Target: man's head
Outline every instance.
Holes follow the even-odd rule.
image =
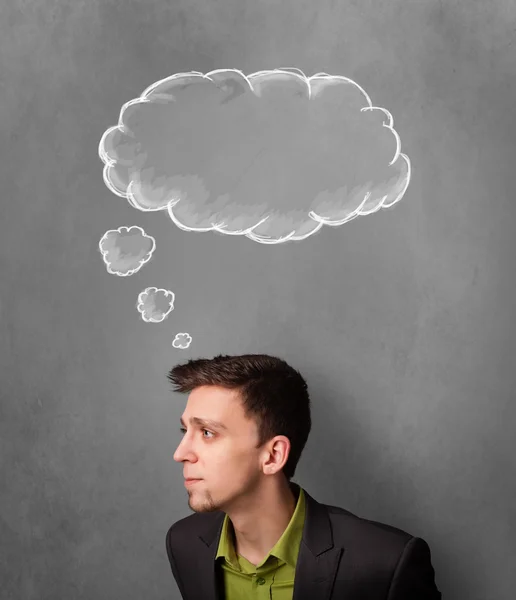
[[[293,475],[311,430],[310,400],[305,379],[282,359],[266,355],[249,354],[240,356],[219,355],[211,359],[198,359],[173,367],[167,377],[175,386],[175,391],[190,393],[182,419],[183,438],[174,455],[175,461],[184,463],[183,474],[185,478],[202,479],[188,488],[198,501],[192,501],[194,510],[204,512],[234,508],[244,504],[258,491],[274,480],[279,485],[288,484]],[[212,423],[203,423],[194,419],[201,419],[219,422],[219,428]]]

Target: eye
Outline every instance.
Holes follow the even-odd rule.
[[[212,432],[206,429],[203,429],[200,431],[207,432],[212,436],[216,435]],[[182,427],[181,426],[180,431],[182,434],[186,433],[186,428]],[[214,439],[212,438],[204,438],[207,439]]]

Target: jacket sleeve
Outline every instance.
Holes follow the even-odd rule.
[[[179,574],[178,568],[173,555],[171,539],[172,527],[168,531],[166,537],[166,549],[168,558],[171,568],[173,575],[179,590],[182,598],[185,599],[185,594],[184,585]]]
[[[387,598],[387,600],[441,600],[442,596],[435,583],[435,573],[431,561],[431,555],[429,546],[422,538],[412,537],[405,547],[394,572]]]

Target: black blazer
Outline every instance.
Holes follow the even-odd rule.
[[[441,594],[436,585],[429,546],[423,539],[391,526],[359,517],[341,508],[319,503],[304,490],[306,502],[305,521],[295,574],[293,600],[441,600]],[[178,521],[171,526],[166,535],[166,548],[173,575],[184,600],[225,600],[222,569],[214,564],[225,513],[218,511],[211,513],[195,513]]]

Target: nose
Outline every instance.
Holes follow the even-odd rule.
[[[191,455],[191,453],[190,449],[189,451],[185,442],[186,437],[181,440],[181,441],[175,451],[173,457],[176,462],[184,462],[187,458],[190,453]]]
[[[182,457],[184,456],[184,452],[182,450],[181,444],[179,444],[179,445],[174,453],[173,457],[176,462],[180,462],[185,459]]]
[[[177,449],[176,451],[173,455],[173,457],[174,461],[179,462],[180,462],[179,453],[178,455]]]

